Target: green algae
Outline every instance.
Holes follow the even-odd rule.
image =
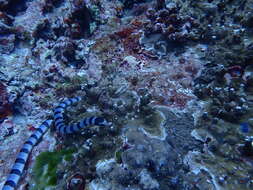
[[[117,163],[120,164],[122,163],[122,156],[121,158],[122,154],[123,151],[120,149],[119,151],[118,149],[115,153],[115,156],[114,156]]]
[[[35,165],[34,165],[33,169],[32,174],[34,181],[33,181],[35,185],[30,189],[33,190],[41,190],[48,189],[48,187],[53,187],[49,189],[54,189],[54,186],[58,185],[57,184],[57,168],[59,164],[63,161],[71,161],[72,157],[72,154],[77,151],[74,149],[65,149],[63,150],[51,152],[42,152],[36,159]]]

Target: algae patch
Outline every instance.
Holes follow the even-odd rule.
[[[31,190],[42,190],[47,189],[49,188],[47,187],[52,187],[48,189],[53,189],[55,188],[53,187],[57,185],[57,168],[59,164],[63,161],[70,161],[72,157],[72,154],[77,151],[74,149],[63,149],[65,150],[50,152],[42,152],[36,159],[35,165],[34,165],[32,173],[33,183]]]

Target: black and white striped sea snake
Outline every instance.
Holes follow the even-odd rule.
[[[42,123],[28,139],[24,144],[19,153],[12,168],[2,189],[3,190],[14,190],[17,186],[20,179],[24,170],[25,165],[32,150],[35,145],[39,142],[42,137],[47,131],[52,124],[53,120],[47,120]],[[82,119],[80,122],[73,124],[69,125],[65,125],[64,123],[63,116],[63,111],[69,106],[75,103],[80,101],[81,99],[80,97],[76,97],[74,98],[70,98],[60,103],[54,110],[54,123],[57,131],[61,134],[69,134],[74,133],[79,131],[87,126],[93,125],[102,126],[109,126],[112,124],[103,118],[94,116]]]

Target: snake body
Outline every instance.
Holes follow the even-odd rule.
[[[3,190],[14,190],[17,186],[20,179],[23,173],[25,165],[34,146],[40,141],[44,134],[45,134],[52,124],[53,120],[46,120],[37,128],[23,145],[8,176],[6,181],[2,189]],[[63,117],[63,113],[66,108],[81,100],[81,97],[76,97],[74,98],[70,98],[60,103],[59,104],[54,110],[54,121],[56,128],[57,132],[61,134],[69,134],[77,132],[86,127],[91,125],[106,126],[110,126],[111,124],[112,123],[106,121],[106,119],[99,117],[94,116],[85,118],[80,121],[80,122],[73,124],[69,125],[65,125]]]

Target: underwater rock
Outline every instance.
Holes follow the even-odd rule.
[[[13,34],[9,35],[1,36],[0,39],[0,53],[7,53],[7,54],[11,53],[14,49],[15,45],[14,46],[15,39],[15,35]]]
[[[212,2],[205,3],[207,2],[188,2],[192,5],[188,5],[184,7],[192,6],[196,14],[200,15],[200,27],[202,31],[203,40],[209,40],[209,46],[204,59],[208,61],[200,77],[195,80],[195,87],[196,87],[202,83],[208,84],[208,86],[224,85],[224,73],[227,81],[226,85],[237,86],[244,83],[247,66],[252,58],[252,54],[251,41],[248,36],[248,24],[245,28],[245,20],[252,18],[249,14],[252,10],[251,1],[245,1],[228,3],[228,1],[220,2]],[[196,94],[201,98],[208,98],[209,95],[205,96],[208,87],[203,86],[202,93],[198,86],[196,89]],[[213,73],[211,76],[212,71],[209,69],[215,67],[218,63],[224,67],[222,72]],[[228,13],[233,13],[231,17],[226,14]],[[208,8],[209,11],[204,10],[203,7]],[[245,45],[243,41],[248,41]],[[209,70],[211,72],[205,72]],[[211,15],[210,11],[213,12]],[[241,80],[242,77],[244,81]],[[250,85],[249,81],[248,85]]]
[[[0,140],[4,137],[6,137],[12,135],[16,132],[14,128],[15,127],[13,121],[9,119],[5,118],[0,120],[2,120],[2,122],[0,122]]]
[[[14,31],[13,27],[8,25],[1,21],[0,22],[0,34],[3,35],[14,33]]]
[[[121,165],[119,165],[112,159],[108,160],[99,161],[96,166],[96,172],[99,177],[99,178],[93,181],[94,182],[95,181],[100,183],[100,186],[105,187],[101,182],[105,182],[112,187],[118,187],[119,189],[132,186],[133,185],[137,182],[136,180],[137,176],[136,172],[132,170],[130,170],[126,168]]]
[[[215,140],[215,139],[207,130],[201,129],[194,129],[191,133],[191,134],[195,139],[200,141],[204,143],[208,143]]]
[[[18,1],[18,2],[14,0],[8,0],[6,1],[2,0],[1,3],[3,3],[3,7],[0,6],[0,10],[1,8],[2,10],[7,12],[9,14],[13,16],[17,16],[19,14],[23,13],[27,8],[27,1]],[[7,2],[9,3],[4,3]]]
[[[68,37],[72,39],[78,39],[90,36],[90,23],[92,19],[90,11],[86,6],[84,1],[75,0],[70,3],[63,3],[66,1],[36,1],[38,0],[27,3],[27,8],[24,13],[24,14],[16,16],[13,24],[16,29],[19,40],[28,40],[34,43],[37,39],[51,40],[55,40],[62,36]],[[61,12],[61,17],[57,17],[58,11]]]
[[[252,14],[252,10],[253,9],[249,10],[248,11],[244,16],[244,18],[241,18],[243,26],[250,28],[252,28],[253,26],[252,22],[253,20]]]
[[[216,97],[217,97],[218,102],[220,102],[220,104],[216,104],[216,108],[217,108],[221,109],[217,112],[219,113],[213,113],[220,115],[218,116],[226,120],[235,121],[237,120],[238,116],[240,116],[245,115],[248,111],[248,102],[246,101],[242,101],[242,99],[246,98],[244,94],[241,94],[239,90],[236,91],[234,88],[223,88]]]
[[[253,67],[251,65],[247,65],[249,66],[246,66],[245,71],[243,77],[244,81],[246,82],[246,86],[245,86],[247,91],[251,93],[253,92],[253,84],[252,86],[253,82]]]
[[[195,85],[198,84],[206,84],[211,82],[215,80],[217,76],[218,77],[223,77],[226,72],[226,68],[222,65],[215,65],[217,66],[206,67],[201,71],[201,75],[194,80]]]
[[[66,35],[74,39],[79,39],[83,37],[86,37],[90,36],[91,33],[90,28],[90,24],[92,20],[92,16],[90,11],[86,6],[86,5],[85,1],[75,0],[74,0],[71,6],[69,17],[65,18],[66,25],[70,26],[66,28]]]
[[[6,86],[4,84],[0,82],[0,119],[2,119],[11,114],[12,112],[12,106],[9,101],[9,95],[7,91]]]
[[[167,135],[166,140],[172,147],[176,147],[177,151],[181,154],[183,155],[187,154],[189,150],[201,150],[203,149],[203,145],[204,144],[199,141],[195,141],[197,140],[191,135],[192,131],[197,127],[194,124],[194,119],[192,115],[188,113],[175,113],[169,109],[165,107],[159,107],[158,110],[162,112],[164,115],[166,119],[164,126],[166,130]]]
[[[0,40],[0,53],[7,54],[11,53],[14,49],[15,45],[15,29],[11,26],[12,19],[8,16],[1,12],[0,13],[0,35],[1,33]]]
[[[134,91],[129,90],[125,87],[127,86],[122,85],[121,81],[117,81],[121,83],[116,84],[118,83],[115,82],[114,87],[110,87],[109,89],[110,93],[100,90],[102,89],[94,88],[88,91],[87,95],[93,100],[93,102],[98,98],[97,102],[101,105],[102,109],[103,108],[107,110],[109,107],[112,113],[118,117],[121,117],[125,119],[130,119],[136,117],[136,112],[138,112],[140,108],[140,100],[138,94]]]
[[[14,17],[10,15],[7,14],[7,13],[0,11],[0,22],[4,22],[3,23],[10,26],[14,20]]]
[[[37,58],[37,55],[41,59],[50,59],[56,62],[62,63],[66,66],[78,68],[85,66],[87,67],[87,64],[83,57],[78,56],[77,52],[78,48],[76,41],[68,37],[60,36],[56,41],[48,43],[43,40],[38,40],[36,44],[36,48],[33,49],[33,53]],[[60,74],[61,70],[58,64],[54,63],[48,70],[50,75],[50,72],[52,76],[56,77],[54,73]],[[46,51],[45,55],[41,55],[41,51],[42,47]]]
[[[160,9],[165,8],[166,4],[165,0],[156,0],[156,9]]]
[[[123,144],[119,154],[119,150],[115,153],[116,159],[100,160],[96,165],[96,170],[97,178],[93,179],[89,185],[90,189],[95,189],[99,187],[106,189],[117,189],[121,190],[126,189],[139,189],[156,190],[160,189],[160,183],[163,183],[163,187],[168,187],[168,184],[163,182],[164,177],[170,176],[173,172],[175,167],[176,167],[175,162],[177,155],[166,141],[161,140],[156,138],[152,138],[145,134],[143,132],[140,128],[133,126],[129,126],[124,129],[124,135],[126,138],[126,142]],[[119,162],[117,161],[122,160]]]
[[[234,122],[240,117],[248,113],[249,109],[250,102],[246,100],[248,99],[245,93],[245,83],[242,78],[245,77],[245,73],[243,71],[242,67],[236,66],[232,66],[234,67],[223,68],[221,71],[217,70],[218,73],[214,73],[214,78],[210,77],[210,80],[205,80],[201,77],[195,80],[195,88],[194,92],[198,97],[203,99],[207,99],[211,98],[211,102],[209,110],[212,115],[229,121]],[[217,80],[218,76],[221,80],[221,76],[225,77],[229,72],[230,78],[226,78],[227,82]],[[204,72],[202,72],[201,76],[207,77],[208,75],[204,76]],[[208,84],[210,85],[203,85]]]
[[[8,0],[0,0],[0,9],[3,10],[5,9],[10,1]]]
[[[74,41],[69,38],[65,37],[60,37],[55,44],[53,48],[53,49],[55,53],[56,59],[60,61],[65,64],[72,64],[76,61],[75,56],[75,50],[77,47]]]
[[[248,124],[251,125],[249,126],[253,128],[253,118],[251,116],[248,120]]]
[[[85,188],[85,180],[83,176],[81,174],[77,173],[75,174],[70,177],[69,178],[67,181],[67,190],[84,190]]]
[[[43,0],[44,5],[42,9],[42,12],[45,14],[51,12],[52,12],[53,8],[61,3],[62,0]]]
[[[43,25],[44,21],[46,20],[43,15],[41,7],[41,1],[36,0],[27,4],[27,8],[25,10],[24,14],[18,15],[15,18],[13,25],[15,27],[18,38],[24,40],[32,40],[35,35],[35,34],[39,28],[40,25]]]
[[[148,190],[158,190],[159,188],[159,182],[158,184],[157,180],[153,179],[150,174],[146,169],[145,169],[141,171],[140,176],[140,182],[139,182],[143,187],[143,189]]]
[[[241,77],[243,74],[243,70],[241,66],[237,65],[229,67],[228,66],[228,71],[232,77]]]
[[[173,150],[171,146],[165,141],[159,140],[155,138],[151,138],[146,135],[142,133],[140,129],[136,127],[136,128],[129,126],[126,130],[126,135],[127,141],[134,147],[127,150],[122,153],[122,163],[127,165],[132,168],[141,169],[145,168],[149,171],[155,176],[160,177],[165,176],[169,173],[173,173],[174,169],[173,165],[168,165],[165,163],[174,163],[177,155]]]
[[[133,4],[143,3],[149,0],[130,0],[132,1],[124,0],[119,0],[123,3],[124,7],[124,8],[129,9],[130,9],[135,5]]]
[[[244,144],[241,149],[243,155],[246,156],[253,156],[253,138],[251,137],[247,137],[244,142]]]

